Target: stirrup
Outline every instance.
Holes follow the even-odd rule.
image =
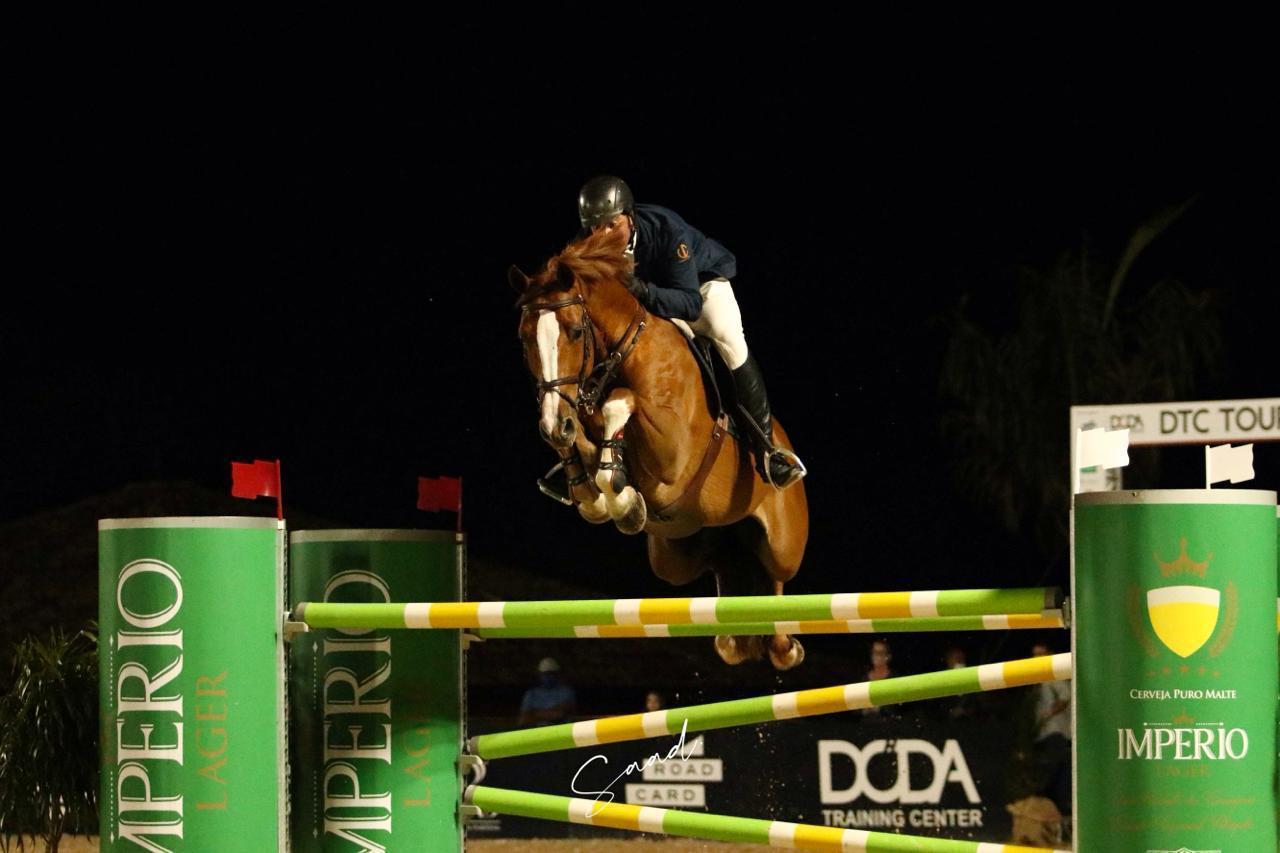
[[[572,497],[565,461],[562,460],[555,465],[542,477],[537,480],[537,486],[541,493],[566,506],[574,506],[576,502]],[[566,481],[566,487],[562,490],[553,482],[553,478],[562,473]]]
[[[793,485],[807,475],[807,468],[795,453],[785,448],[773,447],[765,451],[763,463],[761,466],[766,483],[781,491]],[[771,464],[776,456],[789,466],[790,472],[784,481],[775,482],[772,475]]]

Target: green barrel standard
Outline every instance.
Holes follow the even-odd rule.
[[[452,853],[461,849],[461,830],[456,815],[461,786],[457,762],[462,742],[462,658],[458,631],[412,632],[342,627],[296,634],[290,645],[291,838],[294,851],[423,850]],[[403,530],[297,531],[290,536],[290,600],[358,605],[422,597],[448,601],[460,597],[463,542],[452,532]]]
[[[1124,853],[1185,850],[1248,853],[1276,850],[1274,773],[1276,757],[1276,493],[1226,489],[1079,494],[1075,502],[1073,575],[1076,727],[1075,732],[1077,843],[1079,850]]]
[[[283,534],[274,518],[146,518],[99,521],[99,572],[101,771],[101,850],[106,851],[284,851],[285,773],[282,625],[283,601]]]

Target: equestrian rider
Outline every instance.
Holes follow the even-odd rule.
[[[623,282],[646,308],[657,316],[687,321],[694,333],[712,340],[731,371],[740,408],[754,421],[753,442],[758,470],[764,480],[782,490],[804,477],[807,469],[793,452],[774,445],[770,410],[762,372],[747,347],[740,312],[729,279],[736,274],[736,257],[724,247],[688,224],[675,212],[662,206],[635,203],[630,189],[622,179],[612,176],[597,176],[583,185],[579,197],[580,237],[596,229],[621,230],[627,237],[626,253],[634,259],[634,273],[630,282]]]

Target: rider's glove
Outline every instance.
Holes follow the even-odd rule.
[[[624,286],[646,307],[650,306],[651,285],[647,282],[634,276],[634,274],[628,273],[623,281]]]

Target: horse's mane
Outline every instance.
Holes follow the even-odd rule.
[[[606,234],[601,230],[572,241],[558,254],[549,259],[544,270],[531,277],[529,286],[517,303],[518,308],[549,294],[561,292],[571,287],[575,278],[590,284],[607,280],[621,281],[633,270],[634,260],[624,253],[625,246],[623,234],[616,230]],[[572,275],[561,277],[562,268]]]

